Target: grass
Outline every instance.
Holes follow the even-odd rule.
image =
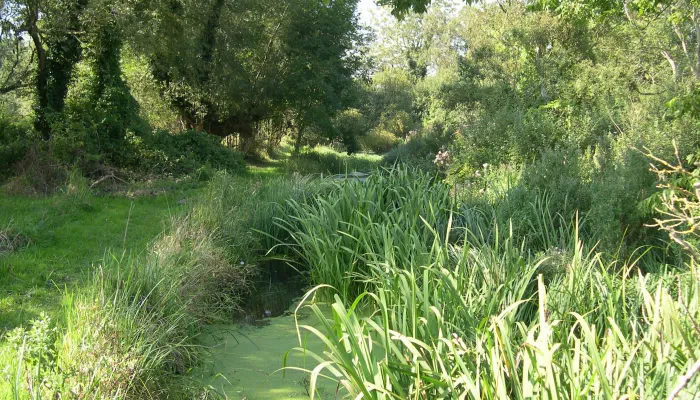
[[[119,225],[118,236],[103,244],[115,246],[105,257],[89,252],[85,256],[86,266],[60,270],[71,280],[67,290],[61,291],[55,284],[49,293],[53,306],[45,307],[33,298],[27,299],[28,306],[38,314],[35,318],[15,308],[10,309],[22,326],[6,333],[1,358],[9,368],[1,371],[5,382],[0,384],[1,394],[16,393],[10,398],[61,397],[92,398],[132,398],[191,397],[200,395],[201,385],[185,376],[197,363],[204,350],[196,341],[202,326],[212,322],[231,321],[252,284],[258,262],[268,250],[269,234],[278,231],[272,220],[279,207],[286,199],[300,199],[316,186],[301,178],[294,179],[262,177],[256,175],[232,176],[225,173],[214,173],[209,183],[187,197],[187,201],[177,213],[166,205],[173,203],[170,199],[144,198],[150,206],[142,211],[150,213],[139,230],[132,230],[135,206],[129,205],[124,223]],[[95,218],[105,218],[107,213],[100,210],[86,210],[84,216],[70,208],[65,212],[48,214],[62,222],[58,227],[69,232],[76,227],[71,222],[77,218],[95,233]],[[64,197],[53,199],[63,207],[73,207],[81,201],[91,204],[120,204],[118,198],[94,196],[88,193],[79,199]],[[92,246],[97,242],[87,240],[73,245]],[[29,247],[11,257],[19,257],[33,249]],[[17,227],[33,226],[21,220]],[[66,255],[78,250],[68,247]],[[160,203],[163,207],[158,214],[155,210]],[[154,219],[157,214],[163,218],[156,223]],[[142,236],[137,235],[153,234],[149,240]]]
[[[0,255],[0,289],[2,293],[0,304],[0,331],[6,331],[36,317],[43,311],[53,315],[60,309],[61,290],[79,285],[101,259],[107,247],[118,251],[141,251],[158,235],[164,231],[171,216],[179,214],[186,206],[178,203],[187,193],[175,191],[153,196],[144,196],[132,199],[121,196],[70,195],[64,194],[41,198],[8,195],[0,197],[0,226],[4,226],[26,238],[25,245]]]
[[[360,153],[349,155],[328,146],[304,147],[298,156],[293,156],[293,146],[287,141],[283,141],[280,147],[269,157],[259,160],[249,167],[250,172],[259,176],[276,176],[289,174],[314,175],[335,175],[353,172],[361,172],[365,173],[372,172],[382,164],[382,156],[364,153]]]
[[[624,260],[595,251],[595,246],[582,242],[579,228],[582,217],[557,215],[544,195],[529,206],[528,214],[537,217],[528,224],[517,228],[507,221],[491,220],[491,227],[480,221],[478,229],[459,213],[433,213],[437,209],[453,209],[449,200],[437,195],[441,185],[417,178],[415,186],[406,185],[401,171],[388,172],[382,180],[370,180],[361,188],[351,183],[295,209],[285,220],[296,253],[312,270],[311,276],[326,299],[330,290],[335,290],[332,318],[324,317],[316,305],[309,306],[322,322],[320,327],[299,325],[300,336],[308,332],[316,336],[328,346],[322,353],[308,351],[320,364],[309,371],[311,387],[323,376],[345,387],[351,398],[398,399],[471,398],[475,399],[530,398],[695,398],[700,392],[700,379],[695,377],[700,351],[700,278],[693,262],[653,274],[642,274],[636,259]],[[343,212],[345,203],[353,206],[351,212]],[[386,199],[388,203],[367,211]]]
[[[382,157],[377,155],[363,153],[350,155],[344,153],[340,153],[330,147],[318,146],[312,149],[302,151],[298,156],[287,159],[285,169],[289,171],[297,172],[301,174],[319,174],[332,175],[343,174],[351,172],[371,172],[381,165],[382,161]]]

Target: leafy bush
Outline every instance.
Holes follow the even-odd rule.
[[[13,123],[7,118],[0,116],[0,179],[8,178],[16,164],[25,157],[31,142],[30,138],[31,134],[31,130],[28,126],[24,126]]]
[[[363,150],[375,153],[376,154],[383,154],[390,151],[400,143],[399,139],[391,133],[383,130],[376,129],[359,139]]]
[[[383,160],[384,165],[389,166],[394,165],[403,164],[422,169],[426,171],[436,171],[437,169],[433,161],[437,153],[444,147],[440,140],[430,136],[427,137],[417,136],[411,138],[406,142],[400,144],[384,155]]]
[[[134,152],[130,164],[139,169],[152,173],[163,173],[178,176],[189,174],[195,171],[205,164],[219,170],[225,170],[232,173],[240,172],[245,170],[245,165],[242,154],[221,145],[216,138],[203,132],[191,130],[176,135],[165,131],[158,131],[143,138],[133,136],[129,137],[130,146]]]
[[[586,186],[588,179],[586,168],[586,161],[576,149],[563,147],[557,149],[544,151],[539,160],[523,170],[522,184],[526,190],[550,194],[553,208],[567,215],[577,210],[586,212],[591,206],[591,195]]]
[[[361,146],[357,139],[364,135],[368,128],[368,123],[366,118],[359,109],[349,109],[341,112],[333,119],[333,126],[337,136],[343,144],[350,155],[359,151]]]

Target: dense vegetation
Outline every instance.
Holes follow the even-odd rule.
[[[700,4],[696,0],[610,1],[551,0],[478,2],[441,0],[385,0],[368,28],[358,22],[356,1],[96,0],[0,1],[0,239],[0,352],[2,398],[206,398],[221,395],[192,377],[207,354],[199,339],[205,325],[239,319],[255,282],[272,260],[284,261],[310,288],[300,305],[316,315],[318,324],[299,323],[299,350],[319,362],[310,372],[308,394],[315,397],[318,379],[332,380],[349,398],[696,398],[700,392],[700,293],[698,220],[700,201]],[[126,195],[148,210],[147,223],[130,225],[134,205]],[[304,348],[309,335],[326,345],[323,353]],[[105,226],[85,226],[100,218]]]
[[[2,105],[0,131],[3,175],[26,172],[27,164],[76,165],[87,175],[99,178],[114,172],[187,174],[206,164],[216,169],[243,170],[242,156],[217,149],[222,138],[239,152],[253,155],[264,149],[274,149],[286,133],[294,135],[297,153],[308,136],[332,139],[342,136],[335,119],[354,99],[352,86],[364,37],[358,33],[354,1],[321,5],[314,1],[277,2],[175,1],[18,1],[0,2],[2,64],[0,70]],[[37,151],[43,160],[27,160]]]

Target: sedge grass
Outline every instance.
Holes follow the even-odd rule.
[[[531,205],[530,213],[539,214],[529,225],[516,227],[494,218],[491,229],[484,228],[484,220],[454,227],[455,221],[474,221],[474,217],[455,216],[452,201],[434,202],[434,186],[407,186],[400,196],[391,197],[402,184],[402,172],[392,172],[375,181],[339,186],[331,196],[291,207],[294,212],[281,223],[292,238],[292,248],[311,270],[311,277],[332,301],[332,317],[327,319],[316,305],[308,305],[322,322],[318,327],[299,325],[298,329],[316,336],[328,346],[325,352],[311,355],[320,362],[317,368],[310,370],[312,387],[319,379],[333,379],[345,388],[351,398],[388,399],[435,399],[446,398],[499,399],[667,398],[695,398],[700,392],[700,381],[692,372],[700,355],[700,281],[694,263],[656,274],[643,274],[634,261],[619,260],[596,251],[596,246],[584,243],[580,234],[581,218],[552,214],[545,198]],[[330,296],[326,284],[335,288],[335,296]],[[478,225],[480,233],[469,230]]]

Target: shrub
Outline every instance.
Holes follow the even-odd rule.
[[[225,170],[232,173],[237,173],[245,170],[245,165],[242,154],[225,147],[219,143],[218,139],[203,132],[191,130],[176,135],[165,131],[157,131],[150,135],[141,138],[133,135],[129,137],[130,146],[135,151],[130,163],[138,169],[152,173],[164,173],[179,176],[192,173],[205,164],[220,170]]]
[[[390,151],[400,143],[399,139],[391,133],[383,130],[376,129],[371,132],[360,139],[362,149],[377,154],[383,154]]]
[[[442,147],[440,144],[427,138],[418,136],[409,139],[407,142],[400,144],[384,155],[383,160],[383,164],[387,166],[402,164],[408,165],[426,171],[436,171],[437,169],[434,163],[435,156]]]
[[[368,128],[368,123],[367,119],[359,109],[348,109],[339,113],[332,121],[333,128],[336,132],[336,137],[338,137],[350,154],[356,153],[361,148],[361,144],[358,142],[358,138],[364,135]]]
[[[32,134],[29,127],[16,124],[13,123],[3,116],[0,116],[0,180],[8,178],[15,165],[24,158],[29,148],[31,142],[30,138]]]
[[[580,152],[575,149],[564,147],[551,150],[545,150],[538,161],[524,169],[522,181],[523,186],[529,191],[548,193],[551,197],[551,203],[555,210],[567,216],[576,210],[583,211],[589,210],[591,206],[591,193],[585,188],[589,178],[586,173],[586,165]]]
[[[42,143],[33,146],[28,149],[21,160],[16,163],[13,169],[13,176],[3,188],[9,192],[28,195],[44,195],[53,193],[65,185],[70,170],[54,156],[50,143]]]

